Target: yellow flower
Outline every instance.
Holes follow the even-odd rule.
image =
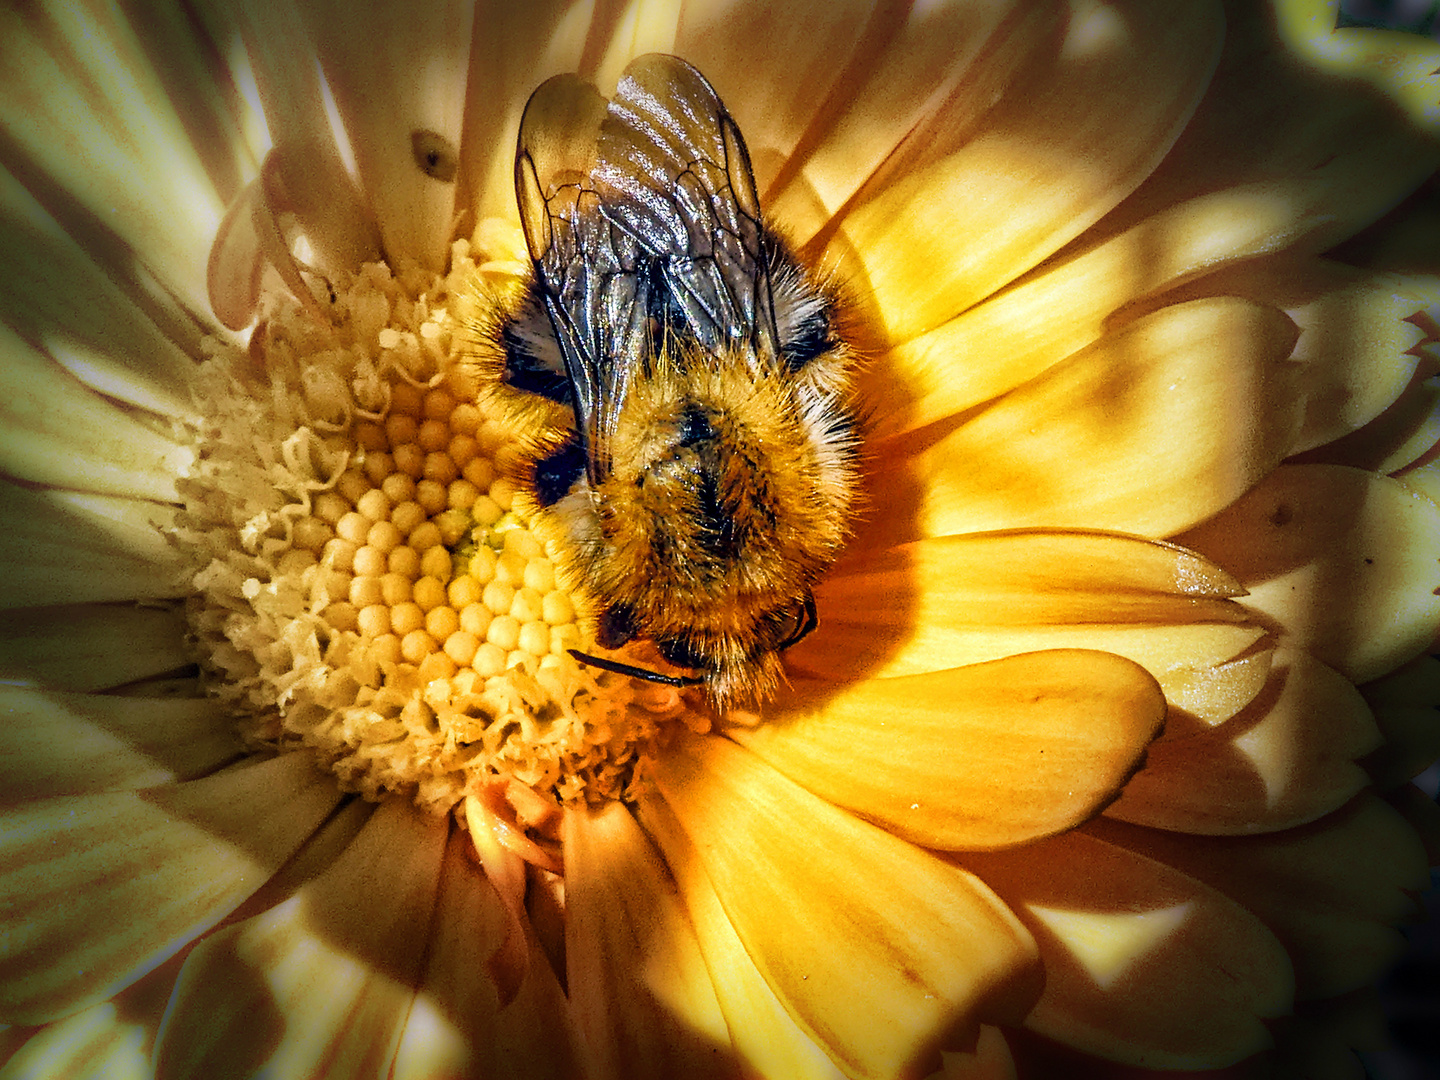
[[[672,4],[227,7],[10,9],[0,16],[0,247],[0,467],[8,614],[0,625],[0,1019],[5,1075],[781,1076],[1058,1076],[1094,1069],[1340,1069],[1369,988],[1403,947],[1398,932],[1440,830],[1411,778],[1434,759],[1440,527],[1434,370],[1433,214],[1422,199],[1371,229],[1440,165],[1434,44],[1375,31],[1337,31],[1324,3],[1082,0],[777,10],[766,0]],[[816,593],[820,628],[785,656],[793,687],[750,717],[576,690],[557,700],[592,756],[526,757],[490,789],[421,738],[464,719],[452,703],[488,676],[443,617],[407,652],[394,618],[367,631],[362,599],[330,597],[342,512],[305,557],[292,527],[353,476],[399,447],[397,386],[448,387],[444,301],[467,275],[506,279],[519,255],[511,169],[520,110],[543,78],[574,69],[608,90],[631,57],[655,50],[683,55],[715,84],[748,140],[764,205],[806,258],[843,279],[862,338],[867,506],[852,544]],[[558,670],[518,636],[554,589],[542,566],[502,651],[516,681]],[[436,579],[459,574],[459,533],[429,550]],[[418,366],[365,375],[362,360],[410,348]],[[255,409],[253,426],[216,418],[220,399]],[[194,646],[220,686],[199,695]],[[621,701],[602,724],[575,701]],[[527,683],[514,731],[538,715]],[[283,594],[284,556],[307,590]],[[373,326],[354,304],[385,296]],[[265,329],[233,334],[259,305]],[[188,620],[175,581],[194,581]]]

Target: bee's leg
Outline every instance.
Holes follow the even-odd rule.
[[[652,671],[648,669],[612,660],[597,657],[574,650],[568,650],[569,654],[579,662],[584,665],[651,682],[680,688],[704,685],[706,679],[696,676],[674,676]]]
[[[811,634],[818,626],[818,616],[813,595],[807,591],[803,600],[803,616],[797,620],[797,630],[777,647],[777,651],[782,651],[796,644]]]

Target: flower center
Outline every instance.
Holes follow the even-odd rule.
[[[580,665],[569,650],[592,648],[571,594],[558,583],[552,555],[512,504],[516,486],[505,474],[519,452],[494,418],[468,396],[454,366],[452,300],[485,274],[461,240],[445,276],[372,264],[328,283],[325,322],[287,295],[268,296],[248,351],[213,341],[195,395],[205,420],[187,432],[198,462],[183,484],[180,540],[194,551],[189,622],[214,691],[236,709],[248,739],[278,747],[311,747],[346,787],[370,798],[401,793],[439,814],[467,796],[506,792],[511,805],[527,804],[538,821],[563,800],[623,797],[636,761],[662,722],[683,711],[679,693]]]

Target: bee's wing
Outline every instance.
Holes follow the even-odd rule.
[[[601,127],[592,171],[601,212],[656,262],[670,301],[684,316],[683,330],[709,349],[746,339],[764,355],[776,356],[777,339],[759,205],[748,154],[739,129],[708,82],[689,64],[673,55],[651,54],[637,58],[626,67]]]
[[[609,474],[609,439],[631,375],[643,363],[650,279],[637,273],[638,242],[615,227],[601,214],[593,180],[597,138],[606,113],[606,101],[593,87],[570,74],[549,79],[534,92],[522,117],[515,163],[517,198],[528,248],[573,391],[577,430],[585,452],[587,475],[593,487]]]

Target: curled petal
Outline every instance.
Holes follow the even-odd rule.
[[[157,1073],[175,1077],[268,1073],[285,1077],[388,1072],[418,983],[448,826],[394,799],[380,806],[338,860],[282,904],[207,937],[187,957],[156,1043]]]
[[[1009,852],[967,853],[954,858],[990,883],[1034,931],[1047,971],[1044,993],[1024,1024],[1031,1030],[1092,1054],[1130,1064],[1176,1069],[1214,1068],[1233,1063],[1268,1046],[1271,1039],[1262,1021],[1287,1011],[1293,987],[1291,968],[1283,947],[1261,922],[1227,896],[1167,866],[1076,831]]]
[[[1151,745],[1143,766],[1104,813],[1117,819],[1181,832],[1218,835],[1274,831],[1309,822],[1340,807],[1369,783],[1369,775],[1356,761],[1380,745],[1381,736],[1369,709],[1350,681],[1302,652],[1278,650],[1265,688],[1243,711],[1217,727],[1177,732],[1171,724],[1164,738]]]
[[[935,1061],[939,1046],[974,1038],[980,1021],[1014,1021],[1030,1006],[1036,986],[1033,945],[1028,933],[978,879],[804,791],[754,755],[724,738],[681,735],[652,765],[651,778],[688,839],[740,940],[787,1011],[848,1073],[869,1078],[905,1074]],[[666,850],[669,860],[685,854]]]
[[[184,668],[194,658],[185,641],[185,625],[180,613],[172,609],[96,604],[64,606],[0,613],[0,676],[24,684],[36,684],[74,691],[102,690]]]
[[[566,913],[566,962],[569,992],[580,1029],[592,1054],[591,1075],[606,1080],[624,1077],[732,1076],[736,1067],[728,1051],[729,1033],[685,908],[657,852],[623,803],[611,802],[599,809],[569,808],[565,817]]]
[[[1297,996],[1304,998],[1328,997],[1372,982],[1404,950],[1404,940],[1393,924],[1415,914],[1414,895],[1429,885],[1425,852],[1417,836],[1400,814],[1378,798],[1364,795],[1333,815],[1297,829],[1254,837],[1214,839],[1139,828],[1101,819],[1085,827],[1099,837],[1169,864],[1224,892],[1260,917],[1286,947],[1295,966]]]
[[[875,448],[877,459],[893,458],[897,465],[878,469],[876,538],[896,540],[990,529],[1046,525],[1164,536],[1215,514],[1273,468],[1293,443],[1302,418],[1303,400],[1296,395],[1297,365],[1285,363],[1295,340],[1294,325],[1280,312],[1231,297],[1174,305],[1139,319],[990,405],[924,449],[908,454],[904,445]]]
[[[837,691],[825,685],[802,686],[794,699],[784,700],[759,728],[734,730],[732,737],[808,790],[922,846],[943,849],[988,849],[1024,843],[1083,823],[1119,790],[1164,722],[1165,701],[1156,682],[1137,664],[1109,654],[1069,650],[1033,653],[930,675],[880,681],[866,680]]]
[[[1440,622],[1440,509],[1398,481],[1342,466],[1291,465],[1278,468],[1264,482],[1213,519],[1177,539],[1232,570],[1250,592],[1241,602],[1283,630],[1291,640],[1357,683],[1383,675],[1428,647]]]
[[[6,924],[0,967],[0,1008],[8,1022],[37,1023],[100,1001],[127,985],[226,916],[284,863],[340,798],[332,783],[314,770],[308,755],[297,752],[167,788],[46,799],[8,809],[0,817],[0,908]]]

